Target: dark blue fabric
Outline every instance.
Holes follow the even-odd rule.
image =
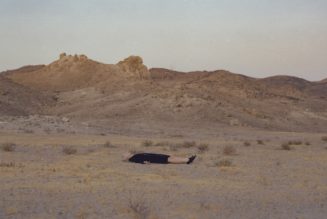
[[[164,164],[168,164],[168,161],[169,155],[162,154],[146,153],[140,153],[132,156],[129,160],[131,162],[139,163],[144,164],[145,162],[154,163]]]

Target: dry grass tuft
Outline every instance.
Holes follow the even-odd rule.
[[[291,145],[301,145],[304,143],[302,141],[296,140],[292,140],[294,141],[289,141],[288,144]]]
[[[308,141],[304,143],[306,144],[304,145],[310,145],[312,144]]]
[[[3,151],[7,152],[11,152],[15,151],[16,145],[16,144],[9,142],[5,143],[4,143],[0,145],[0,147]]]
[[[160,141],[162,142],[158,142],[153,146],[158,146],[158,147],[170,145],[171,144],[167,141]]]
[[[72,155],[77,153],[77,149],[74,148],[74,147],[68,146],[70,147],[64,147],[63,149],[63,153],[67,155]]]
[[[236,149],[232,146],[225,146],[223,149],[223,154],[226,155],[236,155]]]
[[[263,140],[257,140],[257,144],[261,145],[265,145],[264,144]]]
[[[177,150],[181,147],[177,144],[173,144],[169,146],[169,150],[172,151],[179,151]]]
[[[323,139],[321,140],[327,142],[327,136],[324,136],[320,139]]]
[[[110,142],[111,141],[106,141],[103,146],[106,148],[115,148],[117,147]]]
[[[0,167],[15,167],[16,166],[15,163],[11,162],[8,163],[2,162],[0,163]]]
[[[288,150],[288,151],[293,149],[291,147],[289,143],[288,141],[288,143],[284,143],[281,145],[281,149],[284,150]]]
[[[144,219],[148,218],[150,214],[150,210],[149,208],[144,201],[136,200],[137,201],[133,200],[130,199],[129,201],[129,205],[128,205],[130,209],[131,209],[135,216],[135,218],[140,219]]]
[[[224,159],[226,160],[221,160],[215,163],[215,166],[220,167],[228,167],[232,166],[232,161],[230,160],[228,160]]]
[[[209,150],[209,145],[204,143],[201,144],[197,146],[199,147],[197,147],[199,152],[199,153],[203,153]]]
[[[144,147],[149,147],[154,145],[153,141],[149,140],[145,140],[140,144]]]
[[[252,145],[251,144],[251,143],[247,141],[246,141],[242,144],[247,147]]]
[[[182,143],[182,147],[187,148],[191,148],[196,146],[196,142],[194,141],[186,141]]]

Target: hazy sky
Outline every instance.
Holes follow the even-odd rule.
[[[84,54],[93,59],[107,63],[115,63],[130,55],[141,55],[147,67],[163,67],[182,71],[226,69],[235,72],[257,77],[262,77],[279,74],[293,75],[312,80],[319,80],[327,77],[327,0],[0,0],[0,71],[19,67],[28,64],[47,64],[56,59],[61,52]]]

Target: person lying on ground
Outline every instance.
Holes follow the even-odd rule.
[[[138,153],[134,154],[129,152],[124,154],[123,155],[123,160],[136,163],[145,164],[151,163],[164,164],[191,164],[194,160],[196,157],[196,155],[186,158],[188,157],[180,157],[163,154],[149,153]]]

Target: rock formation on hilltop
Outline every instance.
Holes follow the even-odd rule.
[[[43,90],[62,91],[66,91],[80,89],[88,87],[102,86],[106,82],[110,84],[110,81],[125,80],[127,79],[132,80],[148,79],[150,74],[140,57],[136,56],[132,56],[118,63],[117,65],[100,63],[90,59],[84,55],[66,55],[66,53],[60,54],[59,59],[41,68],[38,68],[34,71],[28,72],[28,75],[23,74],[19,71],[14,71],[6,75],[14,81],[21,84]]]
[[[327,85],[324,81],[312,82],[289,76],[277,76],[261,79],[253,78],[223,70],[211,71],[197,71],[185,73],[156,68],[148,70],[141,57],[131,56],[116,64],[103,64],[90,59],[83,55],[69,55],[62,53],[57,60],[48,65],[43,66],[23,68],[16,71],[8,71],[4,76],[9,78],[12,83],[20,86],[12,89],[17,91],[17,97],[27,90],[32,95],[21,99],[11,99],[12,108],[21,104],[28,106],[28,102],[23,100],[34,97],[34,106],[46,107],[38,103],[39,97],[35,91],[42,94],[54,92],[58,100],[55,106],[47,107],[49,115],[61,115],[83,120],[93,120],[115,124],[123,129],[134,125],[137,129],[141,123],[145,127],[155,124],[156,127],[166,125],[170,127],[216,127],[220,125],[250,127],[279,130],[311,130],[319,131],[326,130],[327,124]],[[24,109],[24,107],[16,107],[16,109]],[[4,103],[10,103],[5,101],[0,99]],[[6,108],[7,113],[10,108]]]
[[[149,79],[150,77],[150,73],[148,69],[143,63],[143,61],[141,57],[137,56],[130,56],[117,64],[121,70],[127,74],[131,77],[135,77],[141,79]]]

